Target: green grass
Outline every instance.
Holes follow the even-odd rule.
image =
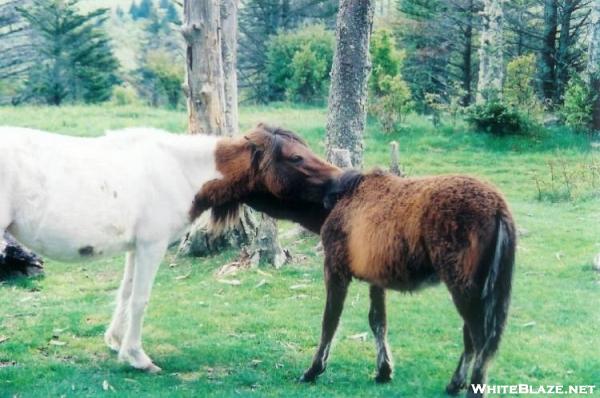
[[[103,344],[102,335],[110,317],[123,260],[119,258],[75,265],[48,261],[45,278],[0,284],[0,335],[9,339],[0,344],[0,364],[16,363],[0,367],[0,396],[94,396],[103,394],[117,396],[320,396],[346,396],[417,397],[441,396],[461,352],[461,322],[443,285],[410,295],[394,293],[388,295],[390,342],[395,358],[395,378],[391,384],[380,386],[373,382],[375,353],[372,335],[362,342],[348,337],[368,331],[368,285],[358,282],[352,284],[327,371],[315,385],[300,385],[295,380],[309,364],[319,336],[323,305],[322,258],[315,253],[316,238],[283,241],[294,256],[294,263],[280,270],[264,269],[238,273],[239,287],[220,283],[213,272],[236,257],[232,251],[207,259],[176,258],[171,252],[160,269],[145,322],[145,348],[164,372],[158,375],[142,374],[119,363]],[[600,276],[591,269],[592,256],[600,251],[600,199],[594,197],[574,202],[549,203],[537,201],[533,175],[544,172],[548,161],[558,156],[575,163],[599,157],[586,138],[555,129],[535,138],[510,137],[503,140],[470,132],[462,125],[435,129],[423,119],[412,117],[405,132],[386,136],[371,122],[366,135],[366,166],[387,167],[391,139],[400,142],[402,163],[411,175],[466,173],[494,182],[506,195],[519,227],[528,231],[519,241],[513,300],[508,325],[500,350],[489,371],[491,384],[594,384],[600,387]],[[110,128],[147,125],[182,133],[186,127],[186,113],[139,107],[70,107],[56,108],[0,108],[0,124],[30,126],[68,134],[94,135]],[[262,120],[300,132],[317,152],[324,153],[325,110],[279,106],[241,108],[241,122],[244,130]],[[103,391],[105,379],[116,391]],[[54,335],[66,345],[50,344]]]

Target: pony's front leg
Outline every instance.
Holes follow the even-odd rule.
[[[134,252],[131,251],[126,253],[125,262],[125,268],[124,273],[117,295],[117,302],[110,326],[108,328],[104,336],[107,346],[114,351],[119,351],[125,332],[128,323],[127,314],[128,316],[127,310],[130,296],[132,291],[132,287],[134,267]]]
[[[320,344],[315,355],[311,366],[300,379],[301,382],[313,382],[325,369],[333,337],[338,326],[347,292],[350,279],[332,272],[326,261],[325,272],[325,276],[326,292],[327,296],[325,309],[322,322],[322,331]]]
[[[151,290],[158,267],[166,251],[167,245],[164,241],[159,243],[145,243],[136,245],[132,292],[129,301],[129,321],[127,328],[119,353],[119,359],[130,363],[133,367],[153,373],[162,370],[152,363],[151,359],[147,356],[142,347],[142,328],[144,312],[149,300]]]
[[[371,284],[370,289],[370,298],[371,302],[369,314],[369,323],[376,340],[377,356],[377,374],[375,380],[379,383],[387,382],[391,380],[392,370],[392,358],[387,341],[387,322],[386,315],[385,292],[383,288]]]

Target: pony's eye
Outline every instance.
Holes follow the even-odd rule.
[[[289,158],[290,162],[297,164],[303,161],[303,157],[299,155],[295,155]]]

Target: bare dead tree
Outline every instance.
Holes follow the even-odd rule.
[[[495,99],[501,95],[503,80],[503,27],[504,23],[502,1],[500,0],[484,0],[484,9],[482,13],[482,29],[480,35],[480,42],[479,57],[480,61],[478,87],[477,94],[477,102],[479,103]]]
[[[26,7],[30,2],[30,0],[5,0],[0,2],[0,85],[10,85],[14,86],[24,79],[30,70],[36,63],[36,53],[32,45],[34,40],[33,33],[28,24],[21,14],[17,11],[17,7]],[[4,95],[0,92],[0,104],[8,104],[19,100],[14,95]]]
[[[236,67],[237,51],[237,20],[238,0],[224,0],[220,2],[216,0],[200,1],[186,0],[184,4],[184,24],[182,30],[187,46],[187,83],[189,130],[191,134],[200,133],[218,135],[234,135],[238,133],[238,91]],[[276,223],[267,217],[257,215],[245,206],[240,213],[240,222],[235,228],[218,235],[209,230],[207,212],[194,223],[190,232],[180,245],[180,251],[191,255],[204,255],[214,253],[226,247],[250,247],[250,258],[254,263],[265,262],[280,267],[287,258],[278,242]]]
[[[239,4],[239,0],[223,0],[221,7],[221,25],[222,31],[221,46],[224,80],[225,108],[225,117],[226,127],[230,135],[236,135],[238,131],[238,92],[237,65],[237,50],[238,24],[237,11]]]
[[[186,93],[188,97],[188,130],[192,134],[227,135],[227,131],[224,117],[225,111],[225,89],[221,47],[221,31],[220,8],[218,0],[205,0],[201,1],[185,0],[184,5],[184,21],[181,31],[186,42],[187,82]]]
[[[336,45],[332,68],[328,110],[327,133],[327,144],[328,158],[331,159],[333,149],[348,149],[351,154],[352,165],[358,168],[362,167],[363,136],[366,122],[367,88],[367,82],[371,67],[369,56],[369,44],[372,28],[374,9],[374,2],[370,0],[359,1],[349,0],[340,0],[336,26]]]
[[[588,39],[588,48],[587,77],[590,90],[591,93],[595,94],[594,98],[592,120],[592,128],[596,131],[600,131],[600,0],[594,0],[591,7],[590,29]]]

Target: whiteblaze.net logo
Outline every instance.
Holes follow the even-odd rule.
[[[596,387],[595,385],[570,385],[566,386],[562,385],[532,385],[526,384],[504,385],[473,384],[469,387],[475,394],[487,394],[491,395],[496,394],[501,395],[514,394],[549,395],[590,395],[594,394]]]

